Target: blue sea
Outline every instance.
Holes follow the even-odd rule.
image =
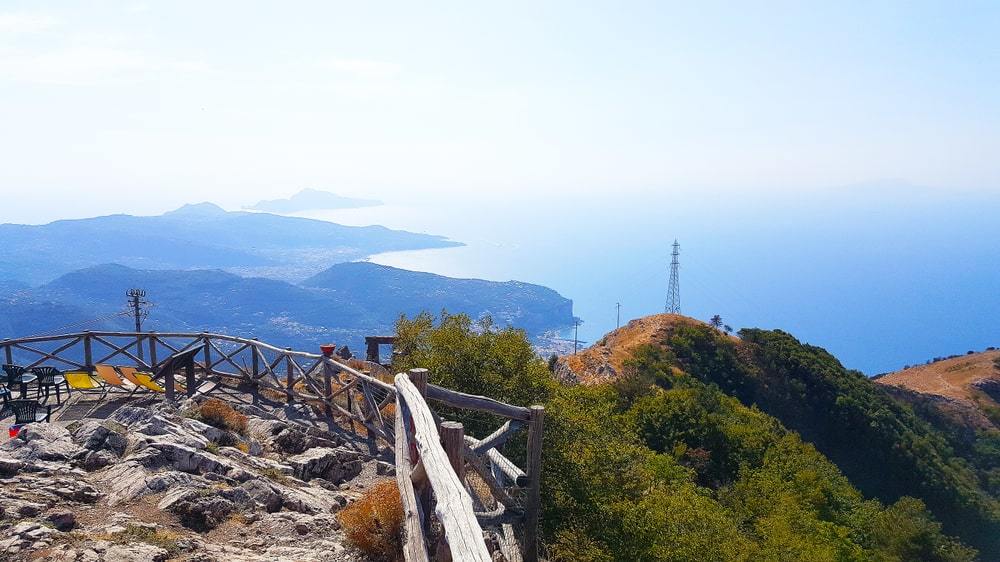
[[[847,366],[872,375],[943,356],[1000,345],[1000,198],[991,195],[945,193],[901,186],[885,188],[860,186],[799,196],[760,195],[753,193],[650,193],[625,197],[610,195],[560,199],[542,195],[530,204],[498,197],[491,200],[416,200],[376,207],[300,213],[305,216],[351,225],[381,224],[387,227],[443,235],[466,245],[454,248],[386,253],[371,257],[371,262],[451,276],[523,281],[549,286],[574,301],[574,313],[583,320],[579,338],[591,343],[617,326],[617,303],[621,304],[621,321],[664,311],[672,243],[676,238],[681,245],[680,274],[682,313],[704,320],[717,313],[732,327],[782,328],[806,342],[827,348]]]

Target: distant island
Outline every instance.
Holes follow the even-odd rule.
[[[252,206],[245,207],[246,209],[279,213],[288,213],[312,210],[345,209],[379,206],[384,203],[378,200],[347,197],[328,192],[307,188],[287,198],[261,201]]]

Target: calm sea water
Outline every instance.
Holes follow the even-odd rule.
[[[386,253],[371,258],[381,264],[451,276],[532,282],[551,287],[574,301],[574,313],[582,319],[580,338],[591,343],[616,326],[616,303],[621,303],[621,321],[664,310],[670,247],[676,237],[681,245],[681,296],[683,313],[704,320],[717,313],[734,327],[781,328],[810,343],[826,347],[849,366],[873,375],[934,357],[1000,344],[998,291],[1000,287],[998,207],[994,199],[914,198],[901,205],[896,197],[816,197],[811,200],[761,199],[752,196],[690,198],[680,205],[656,194],[640,199],[545,200],[531,206],[506,200],[488,203],[432,202],[299,214],[349,225],[381,224],[388,227],[443,235],[467,245],[456,248]],[[940,220],[945,209],[949,220]]]

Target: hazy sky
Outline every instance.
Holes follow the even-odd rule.
[[[464,2],[25,2],[2,0],[0,10],[0,222],[29,222],[118,211],[154,213],[191,201],[210,199],[231,207],[312,187],[395,200],[425,194],[522,198],[643,194],[675,190],[691,196],[704,189],[803,191],[890,177],[943,189],[998,190],[1000,176],[1000,2],[764,2]]]

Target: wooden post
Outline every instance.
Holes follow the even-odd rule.
[[[429,379],[429,373],[427,369],[421,368],[413,368],[408,371],[409,378],[417,388],[421,395],[426,398]]]
[[[527,456],[527,473],[529,480],[525,506],[524,538],[525,562],[538,562],[538,550],[537,537],[540,506],[541,462],[544,415],[544,407],[539,405],[530,406],[530,415],[528,431]]]
[[[136,334],[136,346],[137,356],[140,363],[144,360],[143,345],[143,337],[142,333],[137,331]],[[141,363],[137,367],[141,368]]]
[[[332,382],[332,371],[333,373],[332,359],[324,358],[323,363],[323,374],[324,390],[326,394],[325,403],[326,401],[325,411],[328,418],[332,418],[332,408],[329,403],[330,400],[333,393]]]
[[[164,379],[165,397],[168,402],[174,402],[176,394],[174,374],[175,366],[172,360],[168,360],[165,364],[168,369],[164,370]]]
[[[204,348],[203,352],[204,356],[204,365],[205,377],[209,377],[212,373],[211,360],[211,346],[209,336],[203,333],[204,341]]]
[[[149,363],[151,372],[155,374],[157,369],[156,339],[156,334],[151,332],[148,337],[149,347]]]
[[[380,358],[379,355],[379,343],[375,338],[371,337],[366,337],[366,360],[373,363],[378,363]]]
[[[414,368],[407,371],[407,376],[416,388],[424,401],[426,399],[427,387],[429,380],[429,373],[427,369],[421,368]],[[421,504],[422,511],[426,519],[424,522],[425,527],[430,524],[431,502],[431,489],[428,484],[421,489],[417,490],[418,498]],[[410,458],[415,463],[421,461],[415,440],[409,442],[410,450]],[[408,421],[411,431],[413,426],[412,416]]]
[[[84,334],[83,338],[84,348],[84,363],[88,371],[93,369],[92,345],[90,333],[89,331]]]
[[[4,351],[6,364],[13,364],[12,350],[10,345],[4,345]],[[9,341],[5,337],[4,342]]]
[[[196,390],[196,386],[194,362],[194,358],[192,355],[187,362],[186,367],[186,388],[188,397],[193,397]]]
[[[447,455],[453,469],[458,476],[460,481],[464,482],[465,478],[464,445],[464,428],[462,423],[453,421],[446,421],[441,423],[440,428],[440,434],[442,445]]]
[[[259,351],[255,344],[251,344],[250,348],[252,352],[252,375],[255,380],[259,377],[260,373],[259,362]],[[253,338],[254,342],[258,341],[257,338]]]
[[[291,356],[286,354],[286,398],[288,404],[292,404],[294,400],[293,392],[294,388],[294,382],[292,361]],[[289,346],[285,351],[293,351]]]

